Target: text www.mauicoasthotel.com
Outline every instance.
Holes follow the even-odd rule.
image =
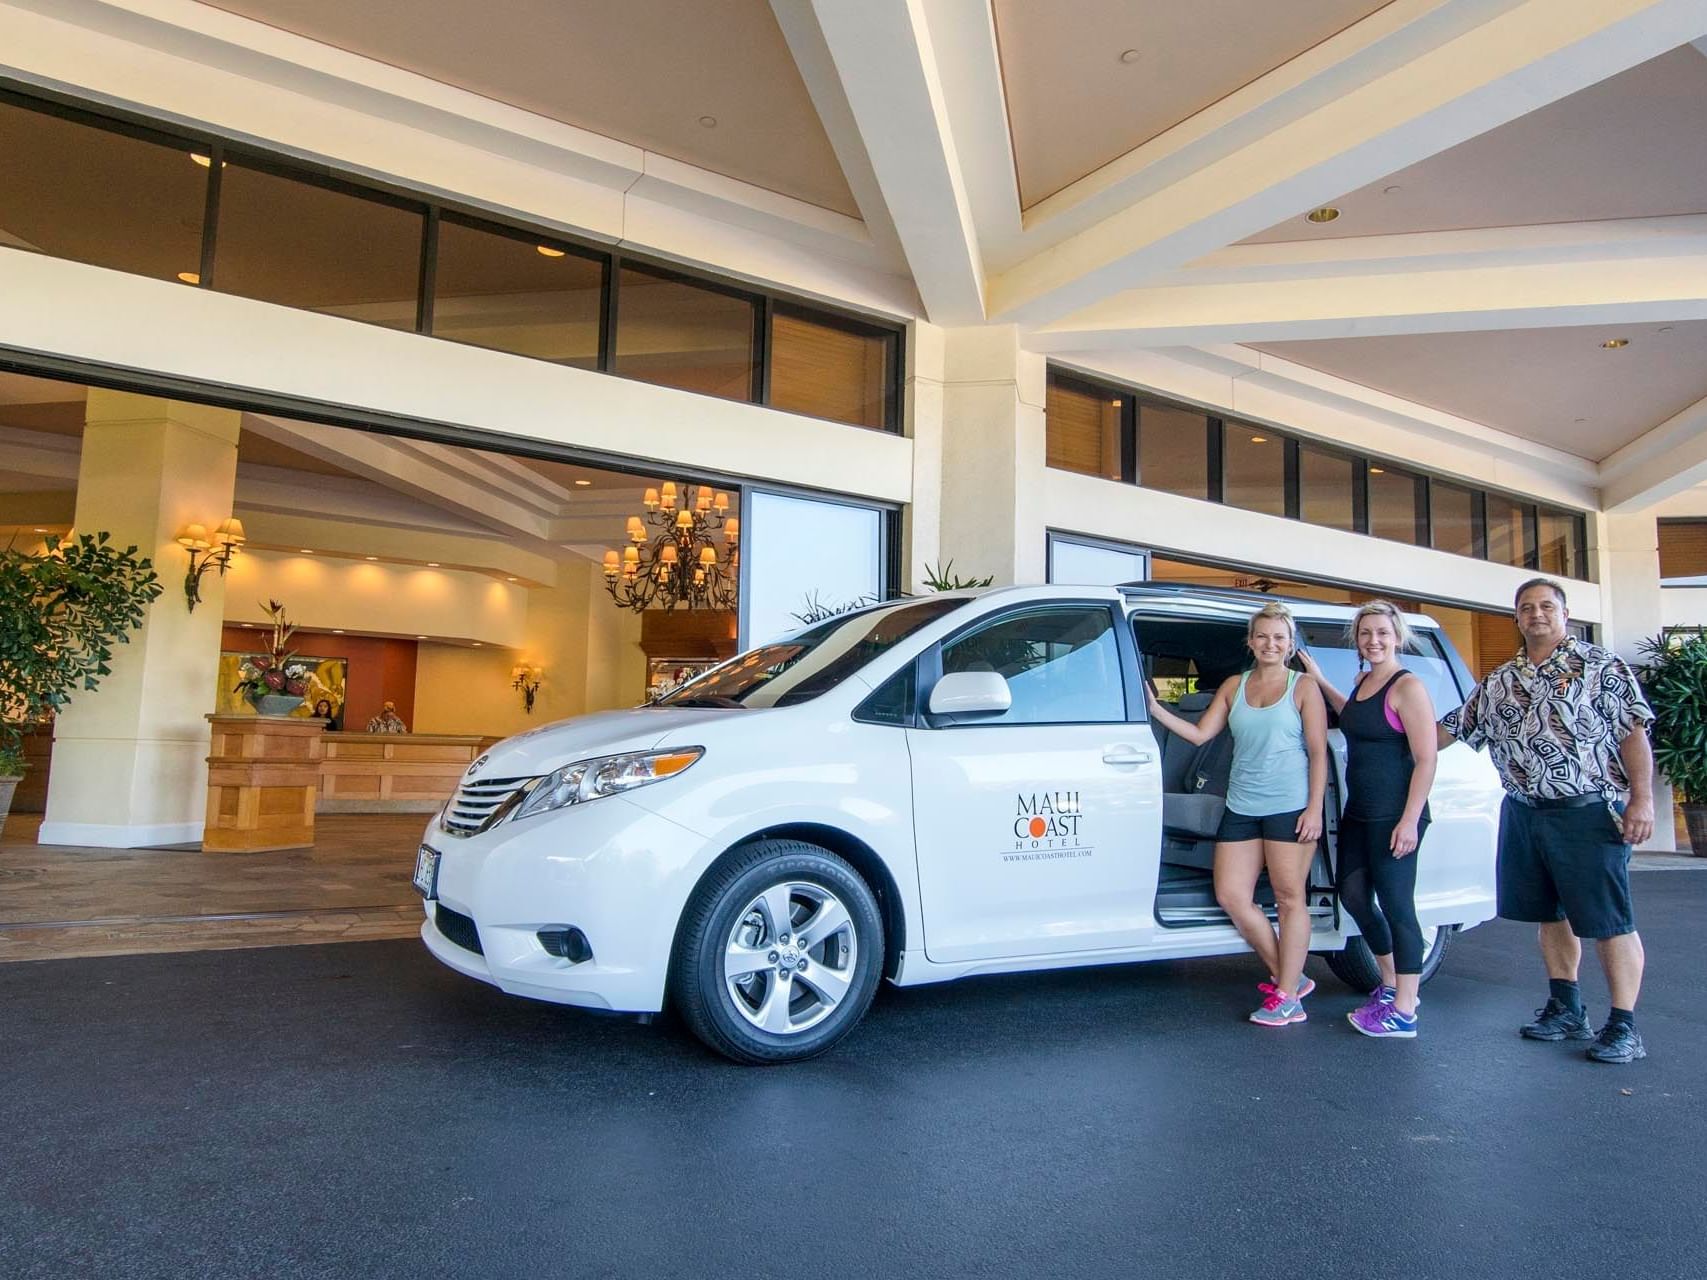
[[[1093,851],[1087,848],[1068,848],[1024,853],[1006,853],[1002,855],[1003,860],[1009,862],[1064,859],[1090,857]]]

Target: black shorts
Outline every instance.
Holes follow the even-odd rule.
[[[1568,920],[1575,935],[1586,939],[1610,938],[1635,931],[1628,872],[1631,850],[1611,809],[1602,802],[1575,808],[1533,808],[1507,796],[1501,811],[1497,871],[1499,916],[1509,920],[1540,923]]]
[[[1224,812],[1216,834],[1217,842],[1228,843],[1258,840],[1298,843],[1297,825],[1302,809],[1261,816],[1248,816],[1227,808]]]

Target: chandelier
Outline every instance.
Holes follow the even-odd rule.
[[[739,520],[729,515],[729,495],[703,485],[664,483],[660,489],[647,488],[644,495],[645,516],[629,516],[626,527],[629,544],[620,552],[606,549],[602,566],[608,591],[618,604],[638,612],[651,608],[733,610],[737,603],[739,563]]]

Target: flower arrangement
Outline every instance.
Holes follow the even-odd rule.
[[[267,652],[246,658],[239,669],[240,679],[234,690],[265,712],[280,706],[278,701],[263,707],[263,700],[291,700],[285,710],[299,702],[307,692],[311,666],[306,663],[292,661],[296,653],[287,646],[296,629],[287,619],[284,607],[280,602],[269,600],[265,606],[271,625]]]

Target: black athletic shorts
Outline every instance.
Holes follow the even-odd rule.
[[[1497,864],[1498,914],[1508,920],[1541,923],[1568,920],[1575,935],[1586,939],[1608,938],[1634,932],[1635,925],[1628,874],[1631,847],[1623,841],[1621,824],[1607,804],[1598,801],[1574,808],[1533,808],[1508,796],[1502,806]]]
[[[1296,826],[1303,809],[1262,816],[1250,816],[1238,813],[1228,808],[1224,812],[1216,834],[1217,842],[1237,842],[1257,840],[1298,843]]]

